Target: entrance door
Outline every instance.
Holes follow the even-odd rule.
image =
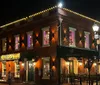
[[[6,72],[7,76],[9,71],[10,73],[11,71],[12,77],[14,77],[15,71],[15,62],[13,61],[7,61],[6,64]]]
[[[29,66],[28,79],[30,81],[34,81],[34,71],[33,62],[31,61],[29,61]]]

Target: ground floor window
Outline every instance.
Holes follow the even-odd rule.
[[[28,81],[34,81],[35,75],[34,76],[35,71],[34,62],[33,61],[29,61],[29,65],[28,76]]]
[[[50,79],[50,57],[44,57],[42,58],[43,62],[43,75],[42,79]]]

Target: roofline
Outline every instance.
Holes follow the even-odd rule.
[[[53,6],[53,7],[46,9],[42,11],[36,13],[28,16],[29,17],[22,18],[12,22],[8,23],[4,25],[0,26],[0,28],[4,28],[8,26],[22,21],[26,21],[28,19],[36,16],[49,11],[54,9],[55,8],[59,7],[57,6]],[[86,16],[82,14],[76,12],[66,8],[61,8],[63,9],[64,9],[64,10],[79,16],[87,19],[97,23],[100,24],[100,21],[94,19]]]
[[[62,8],[65,10],[74,14],[87,19],[100,24],[100,21],[97,20],[84,15],[79,13],[66,8]]]
[[[53,6],[53,7],[46,9],[42,11],[36,13],[28,16],[29,17],[19,19],[14,21],[1,26],[0,27],[0,28],[4,28],[10,25],[14,24],[18,22],[25,21],[29,18],[31,18],[41,14],[48,11],[52,10],[58,6]]]

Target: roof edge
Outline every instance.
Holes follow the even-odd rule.
[[[100,24],[100,21],[97,20],[84,15],[79,13],[66,8],[62,8],[65,10],[74,14],[87,19]]]
[[[8,26],[19,22],[28,20],[28,19],[36,16],[51,10],[54,10],[52,9],[59,7],[57,6],[53,6],[53,7],[46,9],[42,11],[36,13],[28,16],[24,18],[19,19],[14,21],[1,26],[0,27],[0,28],[4,28]],[[63,9],[64,9],[64,10],[79,16],[87,19],[97,23],[100,24],[100,21],[94,19],[87,16],[83,15],[79,13],[66,8],[61,8]]]

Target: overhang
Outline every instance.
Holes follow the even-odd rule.
[[[82,48],[73,47],[61,46],[57,46],[57,57],[84,57],[89,58],[87,57],[92,58],[95,56],[99,56],[99,52],[95,50],[88,49]]]

